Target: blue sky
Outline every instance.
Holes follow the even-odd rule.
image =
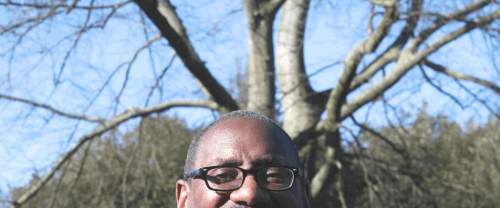
[[[61,82],[56,89],[53,81],[61,69],[61,62],[72,43],[71,39],[60,42],[51,54],[44,55],[43,51],[58,43],[61,39],[74,31],[74,21],[81,21],[85,13],[81,12],[56,18],[49,24],[37,29],[25,38],[9,63],[10,56],[0,56],[0,93],[16,96],[48,104],[62,111],[112,118],[114,110],[113,100],[121,89],[125,76],[126,66],[119,69],[91,107],[85,111],[86,107],[109,76],[122,63],[129,61],[137,48],[147,42],[137,14],[138,8],[133,4],[129,4],[102,30],[95,30],[83,36],[77,48],[71,53],[61,76]],[[33,171],[39,171],[40,175],[49,170],[52,164],[83,135],[91,132],[96,125],[55,116],[46,111],[18,103],[0,100],[0,157],[0,190],[5,194],[10,188],[25,185],[30,179]],[[178,0],[172,1],[183,21],[198,53],[221,84],[227,87],[236,70],[236,59],[241,59],[243,69],[248,55],[248,44],[245,18],[240,1],[231,0],[186,2]],[[331,6],[325,1],[313,0],[305,37],[305,56],[307,72],[310,74],[325,66],[345,58],[358,42],[367,37],[366,28],[370,5],[365,1],[351,1],[347,4],[338,2]],[[477,103],[471,103],[472,108],[463,110],[423,81],[421,72],[416,70],[407,75],[387,93],[386,97],[392,97],[391,104],[399,106],[406,111],[415,113],[425,100],[428,104],[428,112],[434,114],[442,112],[461,123],[473,118],[480,123],[487,121],[489,113]],[[129,106],[143,107],[152,83],[171,59],[173,53],[165,39],[151,45],[151,53],[141,52],[131,67],[127,85],[117,109],[118,114]],[[488,56],[488,48],[479,32],[474,32],[440,49],[441,54],[431,55],[431,60],[436,60],[458,71],[500,83]],[[203,99],[202,94],[179,58],[175,58],[161,83],[165,87],[163,93],[154,92],[149,106],[170,100]],[[166,113],[184,118],[190,127],[209,123],[214,117],[211,111],[194,108],[177,108]],[[310,79],[313,88],[319,91],[333,87],[341,72],[343,65],[337,65],[320,72]],[[364,108],[355,114],[359,121],[367,120],[374,126],[383,126],[386,122],[380,102],[371,108]],[[389,38],[380,45],[380,52],[394,39],[402,25],[395,25]],[[133,127],[139,119],[133,119],[119,128],[124,131]],[[445,89],[455,92],[458,87],[443,80]],[[11,45],[13,38],[0,38],[0,44]],[[499,99],[493,93],[489,93],[487,98],[492,99],[498,108]],[[466,96],[465,92],[457,90],[457,96]],[[440,75],[427,71],[429,76],[435,77]],[[373,78],[374,83],[381,78],[380,74]],[[366,60],[373,59],[376,55],[368,55]],[[275,24],[275,31],[279,30],[279,24]],[[453,29],[444,27],[443,32]],[[352,99],[359,91],[347,98]],[[5,79],[10,71],[10,80]],[[149,38],[155,37],[150,33]]]

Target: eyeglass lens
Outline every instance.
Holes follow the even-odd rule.
[[[287,168],[283,167],[267,167],[259,170],[257,174],[257,179],[260,186],[266,189],[273,190],[280,190],[289,188],[293,184],[294,175],[293,171]],[[244,178],[243,173],[240,169],[229,167],[220,167],[208,171],[206,179],[208,184],[212,189],[221,190],[226,190],[235,189],[241,186]]]

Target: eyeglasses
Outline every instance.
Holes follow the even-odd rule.
[[[235,190],[241,187],[248,173],[256,176],[258,185],[263,189],[273,191],[282,191],[290,189],[293,185],[296,178],[302,177],[299,168],[290,166],[276,166],[264,167],[253,170],[246,170],[238,167],[216,166],[211,167],[206,167],[194,170],[185,175],[185,179],[198,177],[202,177],[204,179],[207,186],[210,190],[219,191],[230,191]]]

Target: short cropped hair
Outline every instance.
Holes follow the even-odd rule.
[[[188,150],[185,164],[184,169],[184,179],[186,176],[193,168],[197,151],[202,138],[203,138],[207,131],[217,124],[221,122],[230,118],[234,118],[236,117],[240,118],[253,119],[257,119],[261,121],[270,126],[276,125],[275,126],[279,127],[273,120],[259,113],[253,111],[245,110],[240,110],[236,111],[233,111],[222,116],[214,121],[208,126],[197,133],[195,137],[191,141],[191,143]],[[295,160],[300,164],[300,160],[297,154]],[[289,138],[292,145],[294,144],[290,137],[285,133]],[[279,129],[284,132],[280,127]]]

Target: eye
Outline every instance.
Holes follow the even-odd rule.
[[[240,174],[238,173],[241,172],[237,169],[233,168],[218,168],[212,170],[207,173],[207,180],[211,181],[210,182],[218,184],[231,182],[237,179]]]
[[[292,171],[290,169],[282,167],[270,167],[266,169],[263,169],[259,174],[259,179],[260,181],[263,185],[264,186],[269,189],[280,189],[285,188],[290,186],[293,181],[294,176]]]
[[[218,174],[213,177],[215,177],[222,180],[228,180],[236,178],[237,174],[233,172],[229,173],[224,173]]]
[[[284,179],[285,181],[285,177],[283,173],[279,172],[268,172],[265,177],[267,182],[270,183],[279,183],[283,182]]]

